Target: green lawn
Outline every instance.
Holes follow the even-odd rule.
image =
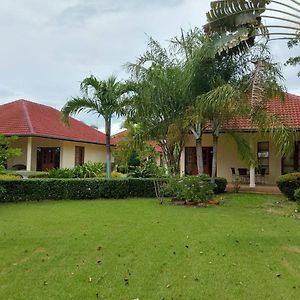
[[[228,194],[223,197],[224,205],[220,207],[198,208],[188,208],[169,205],[159,205],[156,200],[88,201],[72,201],[10,204],[0,204],[0,299],[137,299],[141,300],[156,299],[185,299],[300,299],[300,219],[293,214],[294,204],[279,203],[283,198],[279,196]]]

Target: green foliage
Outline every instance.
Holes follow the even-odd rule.
[[[52,169],[48,171],[48,178],[73,178],[74,176],[73,170],[66,168],[63,168],[59,169]]]
[[[18,180],[22,179],[22,176],[18,174],[0,174],[0,180]]]
[[[228,183],[226,178],[220,177],[216,177],[215,180],[215,185],[214,190],[213,190],[215,194],[220,194],[225,192],[227,184]]]
[[[164,171],[162,168],[158,167],[155,160],[151,159],[144,161],[141,166],[135,167],[128,175],[129,177],[138,178],[150,178],[163,177],[164,175]]]
[[[49,178],[49,176],[48,172],[36,172],[31,174],[27,177],[30,179],[46,178]]]
[[[155,197],[154,180],[152,179],[136,179],[132,178],[110,179],[97,179],[42,179],[20,180],[0,180],[0,185],[6,192],[0,197],[0,202],[16,202],[23,201],[46,200],[55,200],[72,199],[76,200],[83,199],[98,199],[102,198],[113,199],[121,199],[129,197]]]
[[[137,167],[135,166],[140,166],[141,162],[139,158],[138,154],[134,149],[129,155],[128,160],[127,158],[127,163],[128,167],[134,166]]]
[[[125,175],[119,172],[115,171],[114,170],[111,174],[112,179],[113,178],[118,178],[126,176]],[[104,175],[103,177],[105,177]]]
[[[102,173],[105,172],[105,167],[103,163],[101,162],[99,162],[95,163],[91,162],[84,163],[86,164],[76,166],[73,170],[74,177],[77,178],[88,178],[101,177]]]
[[[288,42],[288,47],[291,48],[297,46],[299,46],[300,40],[300,29],[297,33],[297,36]],[[300,64],[300,56],[295,56],[297,57],[291,57],[287,60],[286,65],[288,65],[295,66]],[[298,77],[300,77],[300,72],[298,72]]]
[[[4,135],[0,134],[0,171],[3,170],[7,162],[8,158],[15,156],[20,156],[21,154],[21,150],[17,148],[13,148],[11,147],[11,143],[17,140],[17,137],[5,137]]]
[[[165,48],[152,38],[150,38],[148,44],[148,50],[139,57],[136,63],[128,64],[127,67],[131,74],[131,84],[133,92],[128,113],[130,119],[135,123],[140,125],[147,140],[154,140],[163,146],[166,162],[170,171],[178,174],[180,157],[183,147],[183,142],[185,129],[182,125],[183,121],[182,117],[186,106],[183,84],[185,80],[185,77],[178,52],[171,47]]]
[[[1,184],[0,187],[0,197],[5,194],[6,190]]]
[[[296,199],[297,207],[299,209],[297,209],[299,213],[300,207],[300,188],[299,188],[295,190],[294,195],[295,201]]]
[[[52,169],[47,173],[43,173],[43,174],[31,177],[29,178],[88,178],[103,177],[103,173],[105,172],[105,167],[103,163],[101,162],[88,162],[84,164],[76,166],[72,169],[67,168],[57,169]]]
[[[199,176],[188,176],[180,178],[174,178],[170,180],[170,189],[172,193],[173,199],[178,200],[182,200],[192,202],[205,203],[212,199],[214,189],[215,185],[211,183],[210,178],[204,175]]]
[[[291,173],[283,175],[278,177],[276,183],[281,192],[290,200],[295,201],[295,197],[294,196],[295,192],[299,187],[300,189],[300,173],[294,172],[296,173]]]
[[[68,124],[68,117],[71,115],[75,115],[83,111],[96,114],[103,117],[105,122],[106,146],[107,156],[108,158],[106,162],[108,178],[111,174],[111,152],[110,148],[111,142],[111,120],[114,114],[118,116],[123,113],[124,103],[124,96],[126,93],[125,86],[119,82],[115,76],[111,76],[106,80],[98,80],[95,76],[91,75],[82,81],[80,87],[82,93],[82,97],[73,97],[66,103],[62,109],[62,118],[65,123]]]

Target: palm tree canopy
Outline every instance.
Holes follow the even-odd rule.
[[[62,118],[65,123],[68,123],[68,119],[69,115],[75,115],[79,113],[84,111],[90,113],[94,113],[105,118],[110,118],[114,114],[120,114],[122,109],[122,97],[126,92],[122,84],[118,82],[115,76],[111,76],[106,80],[98,80],[95,76],[91,75],[91,76],[84,79],[81,83],[80,88],[82,93],[82,97],[72,97],[65,105],[62,110]]]
[[[296,36],[300,28],[300,3],[296,0],[281,1],[271,0],[216,0],[211,2],[211,9],[207,14],[207,23],[204,27],[205,32],[209,34],[216,33],[220,35],[216,42],[217,52],[232,52],[234,53],[242,51],[254,45],[256,36],[263,36],[270,40],[270,36],[275,36],[275,39],[292,39]],[[267,19],[276,20],[273,24],[265,25],[262,21]]]

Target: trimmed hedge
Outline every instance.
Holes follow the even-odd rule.
[[[278,177],[276,183],[281,192],[290,200],[295,201],[295,199],[294,194],[297,189],[300,188],[300,173],[296,172],[295,173],[291,173],[283,175]]]
[[[0,202],[13,202],[37,200],[67,200],[71,199],[75,200],[86,199],[101,199],[99,198],[123,199],[129,197],[155,197],[155,192],[153,179],[142,179],[127,178],[123,179],[42,179],[20,180],[6,180],[0,181],[0,186],[4,188],[5,192],[0,195]]]
[[[77,179],[71,178],[73,179],[50,179],[6,180],[0,180],[0,186],[4,192],[0,193],[0,202],[11,202],[45,200],[64,200],[72,199],[76,200],[85,199],[99,199],[103,198],[110,199],[122,199],[132,197],[155,197],[154,179],[142,178],[119,178],[107,179],[103,178]],[[213,193],[221,193],[225,191],[227,181],[223,178],[216,178],[216,186]],[[169,179],[156,179],[163,183],[167,183]]]
[[[216,185],[214,189],[214,193],[216,194],[220,194],[225,192],[226,188],[228,182],[227,182],[226,178],[220,177],[216,177],[215,179],[215,183]]]

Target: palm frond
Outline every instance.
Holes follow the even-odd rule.
[[[98,103],[92,99],[84,97],[80,98],[81,97],[74,97],[67,101],[67,102],[64,106],[61,111],[61,115],[62,119],[65,124],[69,124],[69,116],[78,114],[84,111],[89,112],[95,113],[99,115],[102,115],[102,110]]]

